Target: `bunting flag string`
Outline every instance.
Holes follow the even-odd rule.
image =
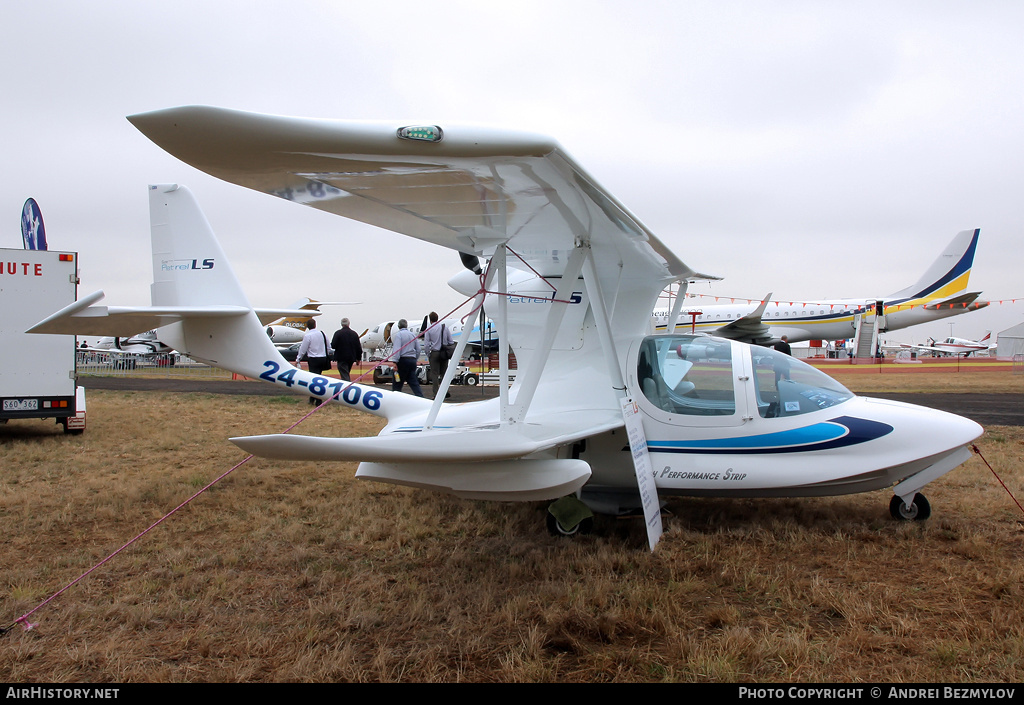
[[[889,304],[885,308],[900,311],[924,307],[939,309],[945,308],[954,309],[958,307],[966,309],[979,309],[987,306],[1016,304],[1018,299],[1024,299],[1024,296],[996,300],[969,302],[935,303],[927,302],[911,304]],[[709,294],[687,292],[684,296],[688,299],[706,299],[713,298],[715,303],[720,303],[722,298],[728,298],[730,303],[745,303],[749,305],[757,305],[762,303],[762,299],[757,299],[738,297],[725,297]],[[834,311],[836,307],[845,305],[832,302],[799,302],[778,300],[767,302],[776,306],[784,304],[791,306],[798,304],[803,308],[812,307],[828,307],[830,311]],[[675,298],[675,293],[663,294],[661,298]],[[850,301],[849,306],[857,306],[856,302]]]

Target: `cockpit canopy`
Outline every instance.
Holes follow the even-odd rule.
[[[839,404],[853,397],[852,393],[836,381],[802,361],[772,349],[745,345],[713,337],[693,335],[648,336],[641,344],[637,364],[637,380],[644,397],[661,411],[688,416],[730,416],[737,413],[738,404],[746,406],[752,401],[762,418],[786,417],[812,412]],[[753,400],[748,399],[747,379],[753,379]]]

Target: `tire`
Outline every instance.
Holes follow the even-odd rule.
[[[927,499],[922,494],[918,493],[912,501],[909,507],[903,502],[901,497],[894,495],[890,502],[889,508],[891,516],[898,521],[924,521],[930,517],[930,505]]]
[[[468,386],[477,386],[479,383],[479,378],[477,374],[473,373],[468,373],[464,378],[463,383]]]
[[[547,527],[550,533],[554,536],[570,537],[580,535],[586,535],[592,533],[594,524],[592,517],[585,518],[578,524],[570,530],[564,529],[552,514],[546,513],[546,519]]]

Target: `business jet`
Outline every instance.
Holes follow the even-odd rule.
[[[957,356],[962,355],[966,357],[974,353],[991,350],[995,346],[990,343],[991,333],[990,331],[979,341],[949,336],[940,342],[930,339],[927,345],[917,345],[903,344],[901,347],[930,353],[949,356]]]
[[[677,311],[657,310],[652,318],[652,331],[660,333],[671,329],[671,319],[676,321],[675,332],[705,332],[735,340],[762,345],[777,342],[784,334],[791,343],[809,340],[840,340],[854,337],[859,323],[867,319],[881,334],[981,309],[990,303],[978,300],[981,292],[968,292],[967,288],[981,229],[960,231],[915,284],[887,296],[809,301],[770,301],[771,294],[753,305],[749,303],[708,304],[696,309],[679,306]]]
[[[280,348],[287,348],[296,343],[301,342],[307,329],[307,323],[311,318],[321,315],[320,306],[329,305],[353,305],[359,302],[321,302],[305,297],[294,305],[295,315],[287,315],[271,321],[266,327],[266,334],[275,345]]]
[[[134,355],[159,355],[175,353],[174,349],[160,341],[156,330],[150,330],[134,336],[126,337],[109,336],[99,339],[94,346],[83,348],[87,351]]]
[[[953,414],[901,403],[857,397],[820,371],[773,350],[708,335],[649,334],[650,311],[669,282],[700,278],[549,137],[471,127],[308,120],[189,106],[133,116],[129,121],[169,153],[219,178],[444,246],[478,262],[481,273],[464,270],[449,282],[493,316],[499,332],[499,379],[508,380],[510,348],[520,363],[514,385],[500,384],[498,398],[456,405],[442,402],[455,371],[450,365],[436,400],[310,374],[285,362],[264,332],[208,223],[192,228],[152,227],[153,253],[209,257],[216,265],[206,270],[154,270],[151,307],[100,307],[104,292],[96,291],[32,327],[32,333],[69,333],[106,319],[114,326],[166,327],[161,336],[185,354],[286,389],[382,417],[387,423],[377,437],[341,438],[278,434],[243,436],[231,440],[250,454],[277,459],[359,461],[356,477],[496,501],[550,501],[547,523],[553,533],[576,534],[593,527],[594,513],[642,510],[652,551],[660,536],[663,495],[747,497],[820,497],[891,488],[890,514],[901,519],[923,519],[931,512],[921,488],[970,458],[970,443],[983,432],[978,424]],[[204,221],[191,192],[177,185],[155,185],[149,191],[153,224]]]

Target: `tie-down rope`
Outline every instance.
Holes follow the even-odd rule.
[[[201,495],[256,456],[249,454],[239,462],[203,487],[141,532],[32,609],[24,614],[6,627],[0,627],[0,635],[6,634],[16,625],[20,625],[26,632],[37,626],[28,620],[31,616],[113,559]],[[420,336],[453,315],[461,308],[483,294],[510,296],[508,292],[488,291],[485,286],[486,273],[481,273],[480,278],[480,287],[477,293],[465,300],[453,309],[444,317],[421,332]],[[285,434],[296,428],[324,406],[327,401],[333,401],[353,384],[359,383],[366,376],[372,374],[372,370],[364,373],[341,388],[325,402],[317,405],[285,430]],[[556,287],[541,275],[520,256],[509,248],[508,249],[553,290],[557,291]],[[482,301],[461,319],[463,323],[482,307]],[[418,336],[397,351],[400,352],[415,342]]]

